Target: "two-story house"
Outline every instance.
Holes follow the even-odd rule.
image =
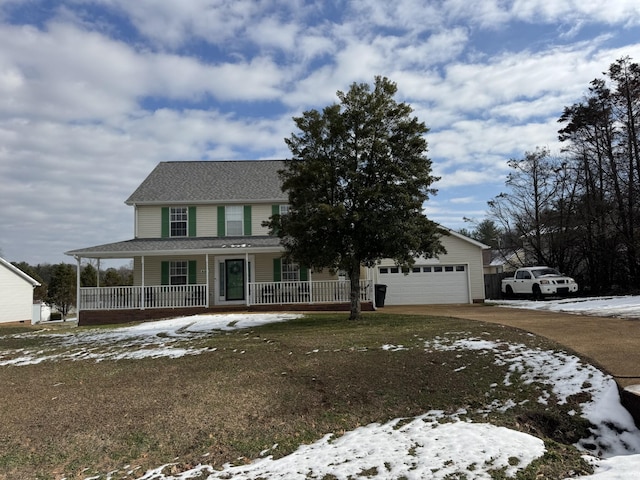
[[[279,239],[261,224],[273,214],[287,212],[287,196],[282,190],[278,171],[285,167],[282,160],[256,161],[204,161],[160,163],[125,202],[134,208],[134,239],[69,251],[80,267],[82,259],[134,259],[134,287],[78,287],[80,324],[142,318],[156,318],[167,314],[166,309],[188,309],[192,311],[215,308],[271,308],[284,306],[288,309],[347,306],[349,301],[349,281],[327,270],[316,272],[285,260]],[[453,232],[442,239],[448,253],[438,259],[423,260],[408,275],[386,261],[377,269],[364,269],[362,273],[361,298],[364,309],[373,308],[374,282],[390,283],[393,289],[388,290],[388,303],[448,303],[442,293],[455,291],[454,301],[466,303],[483,299],[481,244]],[[430,279],[437,285],[431,297],[427,284]],[[470,281],[477,269],[478,279]],[[451,283],[460,284],[452,289]]]

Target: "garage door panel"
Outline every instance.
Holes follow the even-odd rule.
[[[444,271],[444,267],[439,272],[429,271],[411,272],[406,275],[402,273],[380,273],[378,277],[380,283],[387,285],[385,304],[390,305],[430,304],[469,303],[468,282],[468,269],[458,266],[459,271]],[[387,268],[387,272],[392,269]]]

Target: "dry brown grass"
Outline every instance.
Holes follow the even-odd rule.
[[[179,358],[108,361],[58,361],[18,367],[0,367],[0,479],[76,479],[118,471],[112,478],[134,478],[148,470],[174,461],[176,471],[204,462],[219,467],[228,462],[245,462],[259,457],[261,451],[278,446],[268,453],[278,456],[290,453],[303,443],[314,442],[329,432],[340,433],[368,423],[418,415],[435,408],[447,411],[484,406],[487,392],[517,401],[537,398],[537,385],[502,386],[506,367],[495,367],[492,355],[479,356],[472,352],[425,352],[423,341],[452,331],[550,348],[558,347],[521,332],[490,324],[447,318],[372,314],[357,322],[348,322],[343,315],[314,315],[300,320],[241,331],[213,334],[194,343],[211,348],[204,354]],[[574,430],[579,437],[586,425],[566,412],[577,405],[550,406],[542,417],[534,401],[527,407],[517,407],[505,414],[492,414],[492,422],[533,431],[548,440],[571,441],[555,438],[540,425],[550,416],[560,422],[559,431]],[[537,473],[551,471],[551,477],[587,470],[574,448],[558,443],[547,457],[526,471],[522,478],[536,478]],[[0,350],[18,347],[28,340],[11,337],[0,327]],[[392,352],[381,349],[384,344],[404,345],[408,350]],[[461,365],[471,365],[454,376],[451,372]]]

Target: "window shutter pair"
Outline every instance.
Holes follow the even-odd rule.
[[[282,274],[282,258],[273,258],[273,282],[281,282]],[[309,271],[307,267],[300,267],[300,281],[308,281],[308,271]]]
[[[161,212],[161,237],[166,238],[170,237],[170,207],[162,207]],[[188,237],[196,237],[197,227],[196,207],[191,205],[188,209]]]
[[[161,261],[161,285],[169,285],[170,281],[170,261]],[[197,262],[194,260],[190,260],[188,263],[188,284],[197,284]]]
[[[246,236],[252,236],[252,205],[245,205],[243,208],[243,234]],[[218,237],[224,237],[226,234],[226,225],[225,206],[218,206],[217,211],[217,229]]]

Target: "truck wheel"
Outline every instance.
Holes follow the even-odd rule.
[[[505,298],[512,298],[514,295],[512,288],[510,285],[507,285],[505,291]]]
[[[542,300],[543,298],[539,285],[535,284],[534,284],[532,288],[532,294],[533,300]]]

